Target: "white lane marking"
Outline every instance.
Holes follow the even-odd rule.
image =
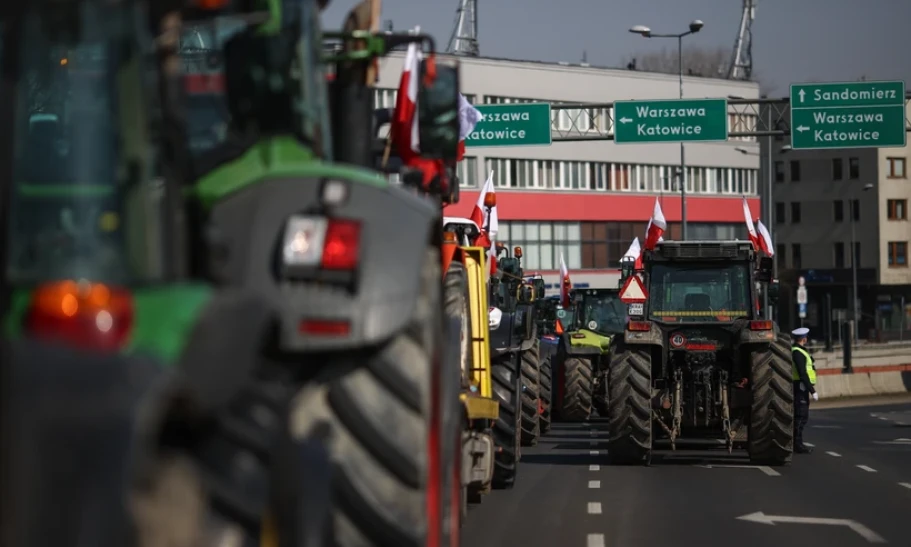
[[[593,464],[589,466],[589,471],[600,471],[600,465],[596,464]]]
[[[825,453],[833,457],[841,457],[840,453],[829,451]]]
[[[817,445],[809,443],[804,443],[805,446],[811,447],[815,447]]]
[[[855,467],[857,467],[867,472],[871,472],[873,473],[877,472],[876,470],[872,468],[865,465],[858,465]]]
[[[887,420],[885,421],[889,420],[889,418],[881,416],[879,417],[877,417],[881,420]]]
[[[730,464],[711,464],[709,465],[694,465],[697,467],[709,469],[716,468],[728,468],[751,469],[757,469],[769,476],[780,476],[779,472],[772,468],[767,466],[742,465]]]
[[[589,502],[587,509],[588,514],[593,515],[598,514],[602,514],[602,504],[599,502]]]
[[[587,539],[587,547],[605,547],[605,539],[603,534],[588,534]]]
[[[599,489],[601,484],[601,481],[597,480],[591,480],[593,481],[588,481],[588,488],[591,489]]]
[[[591,452],[590,450],[590,455],[595,456],[596,456],[600,453],[599,452],[598,450],[592,450]]]
[[[900,482],[899,485],[908,489],[911,489],[911,483],[904,482]]]

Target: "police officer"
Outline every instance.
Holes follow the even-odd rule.
[[[806,347],[809,332],[809,328],[799,328],[792,331],[792,337],[794,341],[792,348],[792,375],[794,394],[794,431],[795,453],[808,454],[812,452],[811,447],[806,446],[803,441],[803,432],[809,417],[810,399],[817,401],[818,395],[815,388],[816,380],[816,370],[811,356]]]

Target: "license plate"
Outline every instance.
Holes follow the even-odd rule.
[[[640,316],[644,315],[644,303],[633,303],[628,305],[628,315],[633,316]]]

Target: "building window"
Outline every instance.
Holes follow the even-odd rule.
[[[907,178],[906,169],[906,158],[891,157],[886,159],[889,163],[888,172],[888,178],[900,178],[902,179]]]
[[[888,220],[907,220],[907,205],[908,203],[906,199],[889,199],[887,202]]]
[[[859,200],[855,199],[851,201],[852,217],[854,222],[860,221],[860,205]]]
[[[908,265],[907,259],[908,243],[906,242],[888,242],[888,265],[891,267],[907,267]]]
[[[786,260],[786,244],[776,244],[776,256],[779,262],[779,267],[783,268],[787,265],[785,264]]]
[[[843,180],[843,162],[841,158],[834,158],[832,161],[832,180]]]
[[[473,188],[479,186],[478,181],[478,161],[476,157],[465,156],[457,165],[457,175],[459,179],[461,187],[468,187]]]
[[[801,219],[801,204],[798,202],[791,202],[791,223],[794,224],[800,223]]]
[[[845,268],[845,247],[843,242],[836,242],[833,244],[834,250],[834,268]]]
[[[849,158],[849,179],[855,180],[860,177],[860,173],[859,158],[855,157],[851,157],[853,158]]]
[[[784,202],[776,202],[775,207],[775,224],[782,224],[786,223],[786,207]]]
[[[790,163],[790,174],[792,182],[798,182],[801,180],[801,176],[800,163],[796,160],[792,160]]]
[[[497,240],[506,243],[510,249],[520,245],[523,250],[523,267],[527,270],[559,270],[561,252],[569,269],[578,269],[582,267],[581,258],[580,224],[564,222],[514,221],[500,222]]]
[[[800,269],[802,261],[801,256],[801,244],[792,244],[792,254],[791,267],[795,269]]]
[[[858,268],[860,268],[862,263],[862,259],[861,248],[860,242],[854,242],[854,252],[852,258],[852,264],[855,264],[855,260]]]
[[[775,182],[780,183],[785,181],[785,176],[784,161],[775,161]]]
[[[835,222],[843,222],[844,218],[844,202],[841,200],[835,200],[833,203],[833,213]]]

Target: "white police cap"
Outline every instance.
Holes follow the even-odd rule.
[[[793,337],[800,338],[806,336],[809,332],[809,328],[803,327],[795,329],[791,332],[791,333]]]

